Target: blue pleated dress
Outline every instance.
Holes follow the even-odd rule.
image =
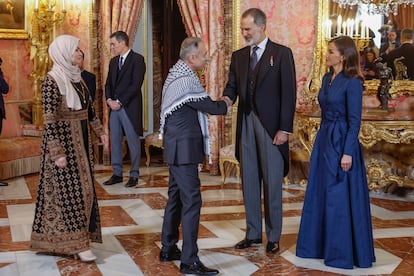
[[[360,79],[346,77],[341,71],[330,85],[331,73],[328,73],[324,76],[318,98],[321,110],[322,118],[320,128],[316,137],[311,156],[308,182],[302,214],[296,249],[296,256],[304,258],[313,258],[324,259],[325,265],[340,268],[351,269],[355,266],[363,268],[371,267],[375,259],[373,241],[369,194],[362,148],[358,139],[361,120],[363,86]],[[343,154],[352,155],[352,168],[346,172],[341,169],[340,162]]]

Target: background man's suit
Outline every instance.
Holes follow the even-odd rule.
[[[385,43],[381,44],[380,49],[379,47],[380,57],[382,57],[383,59],[387,59],[387,55],[388,55],[386,51],[390,47],[390,43],[388,41]],[[396,49],[401,46],[401,43],[398,41],[396,41],[393,43],[392,44],[394,48],[392,49]]]
[[[5,113],[5,107],[3,98],[3,94],[7,94],[9,90],[9,86],[8,84],[4,79],[2,71],[0,67],[0,133],[1,135],[2,127],[2,120],[6,118]],[[6,186],[9,185],[5,182],[0,182],[0,186]],[[1,57],[0,60],[1,62]]]
[[[93,101],[95,100],[96,86],[96,78],[95,74],[85,70],[82,70],[81,75],[81,76],[85,83],[88,88],[91,97]]]
[[[1,134],[2,126],[2,120],[6,118],[5,113],[5,107],[4,103],[3,94],[7,94],[9,90],[9,86],[5,80],[4,79],[3,74],[0,67],[0,132]]]
[[[296,100],[296,82],[294,62],[291,49],[268,40],[262,56],[253,70],[249,67],[251,47],[245,47],[233,53],[230,66],[228,82],[224,91],[223,95],[231,98],[234,102],[239,96],[236,136],[236,156],[242,166],[242,178],[247,227],[246,238],[252,240],[262,239],[262,221],[260,201],[261,187],[261,180],[263,180],[264,204],[267,241],[278,242],[280,238],[282,223],[282,177],[287,174],[289,169],[289,147],[288,142],[278,146],[272,144],[276,132],[280,130],[290,133],[293,131],[293,122]]]
[[[396,72],[394,64],[394,60],[399,57],[404,56],[405,58],[400,62],[405,63],[403,64],[407,66],[407,73],[408,77],[410,80],[414,80],[414,45],[411,43],[403,43],[401,46],[389,52],[386,62],[388,67],[392,68],[394,77],[396,76]]]
[[[111,159],[114,170],[114,174],[118,176],[122,176],[122,141],[113,141],[113,137],[118,136],[111,132],[124,133],[126,135],[131,157],[131,164],[130,177],[139,177],[140,144],[139,137],[143,134],[142,111],[142,94],[141,87],[143,83],[146,68],[143,56],[130,50],[125,60],[121,69],[118,68],[120,56],[117,56],[111,59],[105,89],[106,99],[118,100],[122,105],[120,110],[114,111],[110,110],[110,119],[109,126],[111,134]],[[118,119],[112,123],[112,113],[117,113]],[[138,143],[132,148],[132,143]],[[125,122],[125,119],[129,120],[129,122]],[[131,130],[135,133],[130,134]]]

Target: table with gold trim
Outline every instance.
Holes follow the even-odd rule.
[[[362,112],[362,119],[359,138],[364,150],[364,156],[367,170],[367,174],[369,189],[375,190],[382,188],[388,184],[393,182],[398,184],[398,186],[414,187],[414,145],[411,144],[414,139],[414,111],[406,110],[399,110],[390,112],[377,109],[378,108],[364,108]],[[310,155],[320,122],[320,112],[299,112],[296,116],[296,129],[298,137],[306,152]]]

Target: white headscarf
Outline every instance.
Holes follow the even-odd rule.
[[[49,45],[49,54],[53,62],[53,66],[49,73],[56,81],[61,95],[66,95],[67,105],[68,107],[75,110],[80,110],[82,107],[79,97],[74,88],[71,82],[75,82],[76,83],[81,81],[81,69],[76,65],[72,65],[72,57],[79,44],[79,39],[70,35],[60,35]]]

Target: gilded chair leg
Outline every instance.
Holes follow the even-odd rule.
[[[224,184],[225,178],[224,163],[224,161],[223,160],[219,160],[219,167],[221,175],[221,180],[222,184]]]
[[[145,143],[145,148],[146,156],[147,160],[146,158],[146,166],[149,167],[150,163],[150,152],[149,148],[150,146],[146,144]]]

